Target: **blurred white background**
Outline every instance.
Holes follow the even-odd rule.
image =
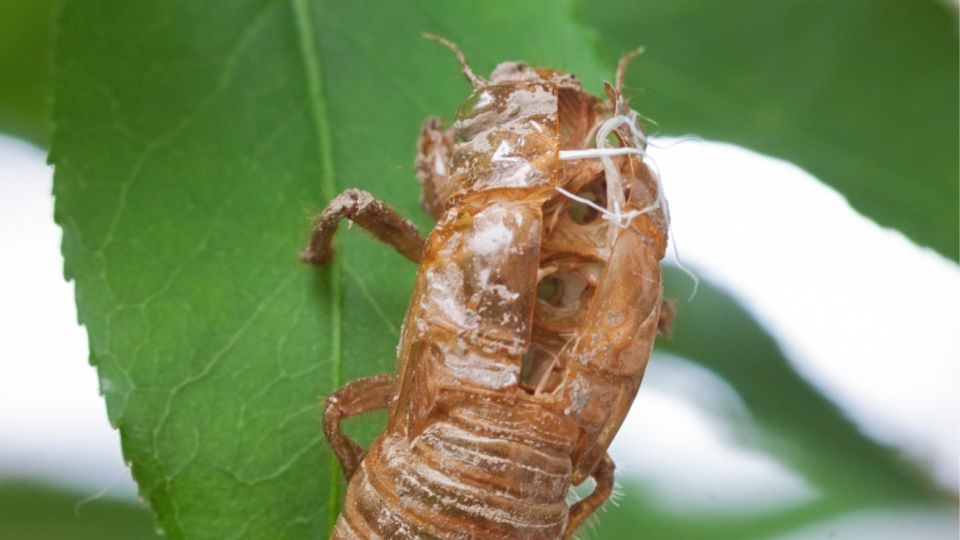
[[[745,306],[778,342],[799,372],[813,382],[871,437],[894,446],[929,471],[932,479],[955,492],[960,488],[960,393],[960,272],[957,265],[856,214],[837,193],[790,164],[721,143],[687,142],[652,153],[663,175],[682,261],[702,278],[720,286]],[[109,427],[95,372],[87,363],[86,333],[77,326],[72,284],[63,282],[59,229],[52,221],[51,171],[41,150],[0,135],[0,408],[0,478],[31,478],[75,489],[79,499],[106,490],[107,496],[135,498],[135,488],[120,455],[118,434]],[[659,354],[653,359],[636,404],[611,450],[620,474],[648,486],[663,506],[679,514],[714,509],[719,512],[774,510],[810,501],[819,495],[802,477],[760,450],[740,446],[729,424],[730,417],[749,422],[749,415],[734,388],[716,375],[684,359]],[[834,535],[857,539],[957,539],[960,533],[956,508],[883,508],[842,517],[778,539],[825,538]],[[660,139],[657,144],[667,147],[675,141]]]

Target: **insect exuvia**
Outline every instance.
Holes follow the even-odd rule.
[[[487,81],[473,73],[456,46],[435,37],[455,51],[474,90],[460,108],[454,126],[445,132],[438,118],[428,118],[422,126],[415,166],[422,189],[421,204],[438,222],[426,240],[419,236],[416,227],[368,193],[350,189],[334,199],[319,218],[303,260],[320,266],[332,258],[331,240],[339,221],[346,217],[421,266],[403,326],[396,374],[371,377],[347,384],[325,400],[323,430],[350,484],[332,539],[566,539],[607,500],[612,490],[614,465],[606,453],[636,394],[659,328],[669,323],[670,308],[662,310],[661,260],[667,241],[668,218],[659,180],[644,163],[646,140],[636,112],[628,109],[619,89],[628,56],[620,62],[615,85],[606,83],[606,101],[585,93],[575,76],[511,61],[498,65]],[[341,433],[339,421],[376,408],[389,408],[388,426],[367,452]],[[592,476],[597,485],[591,494],[571,506],[566,499],[569,488]]]

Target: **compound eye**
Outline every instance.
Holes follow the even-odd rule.
[[[494,84],[505,83],[518,80],[520,75],[529,68],[525,62],[506,62],[498,65],[491,74],[490,78],[490,82]]]
[[[496,100],[493,93],[488,89],[477,89],[462,104],[457,113],[457,120],[462,121],[469,120],[489,111]]]

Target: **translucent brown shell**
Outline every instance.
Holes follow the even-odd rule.
[[[663,209],[645,211],[620,228],[592,206],[567,197],[559,188],[606,209],[614,196],[623,212],[654,207],[659,198],[658,183],[637,154],[615,157],[616,184],[609,183],[604,165],[593,159],[561,159],[561,151],[593,149],[597,131],[609,116],[629,114],[618,89],[609,85],[607,102],[585,93],[574,76],[513,61],[499,65],[487,80],[475,76],[454,46],[475,89],[460,108],[453,128],[445,132],[437,119],[426,119],[418,143],[417,176],[423,186],[422,204],[438,222],[424,243],[411,225],[369,195],[353,189],[336,199],[320,219],[304,259],[321,265],[333,255],[329,245],[338,220],[349,217],[421,264],[402,331],[396,374],[353,382],[328,398],[323,428],[350,481],[344,507],[332,538],[451,539],[566,539],[610,495],[614,463],[604,454],[635,397],[658,330],[662,293],[660,264],[668,235]],[[341,434],[338,421],[361,412],[389,405],[389,424],[367,453]],[[566,500],[568,489],[592,475],[598,482],[593,494],[571,507]],[[615,147],[642,145],[624,125],[610,137]]]

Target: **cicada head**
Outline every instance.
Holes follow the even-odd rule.
[[[505,62],[498,65],[490,75],[490,84],[497,85],[516,83],[547,83],[554,84],[561,88],[567,88],[582,92],[582,87],[576,76],[547,68],[531,68],[524,62]]]

